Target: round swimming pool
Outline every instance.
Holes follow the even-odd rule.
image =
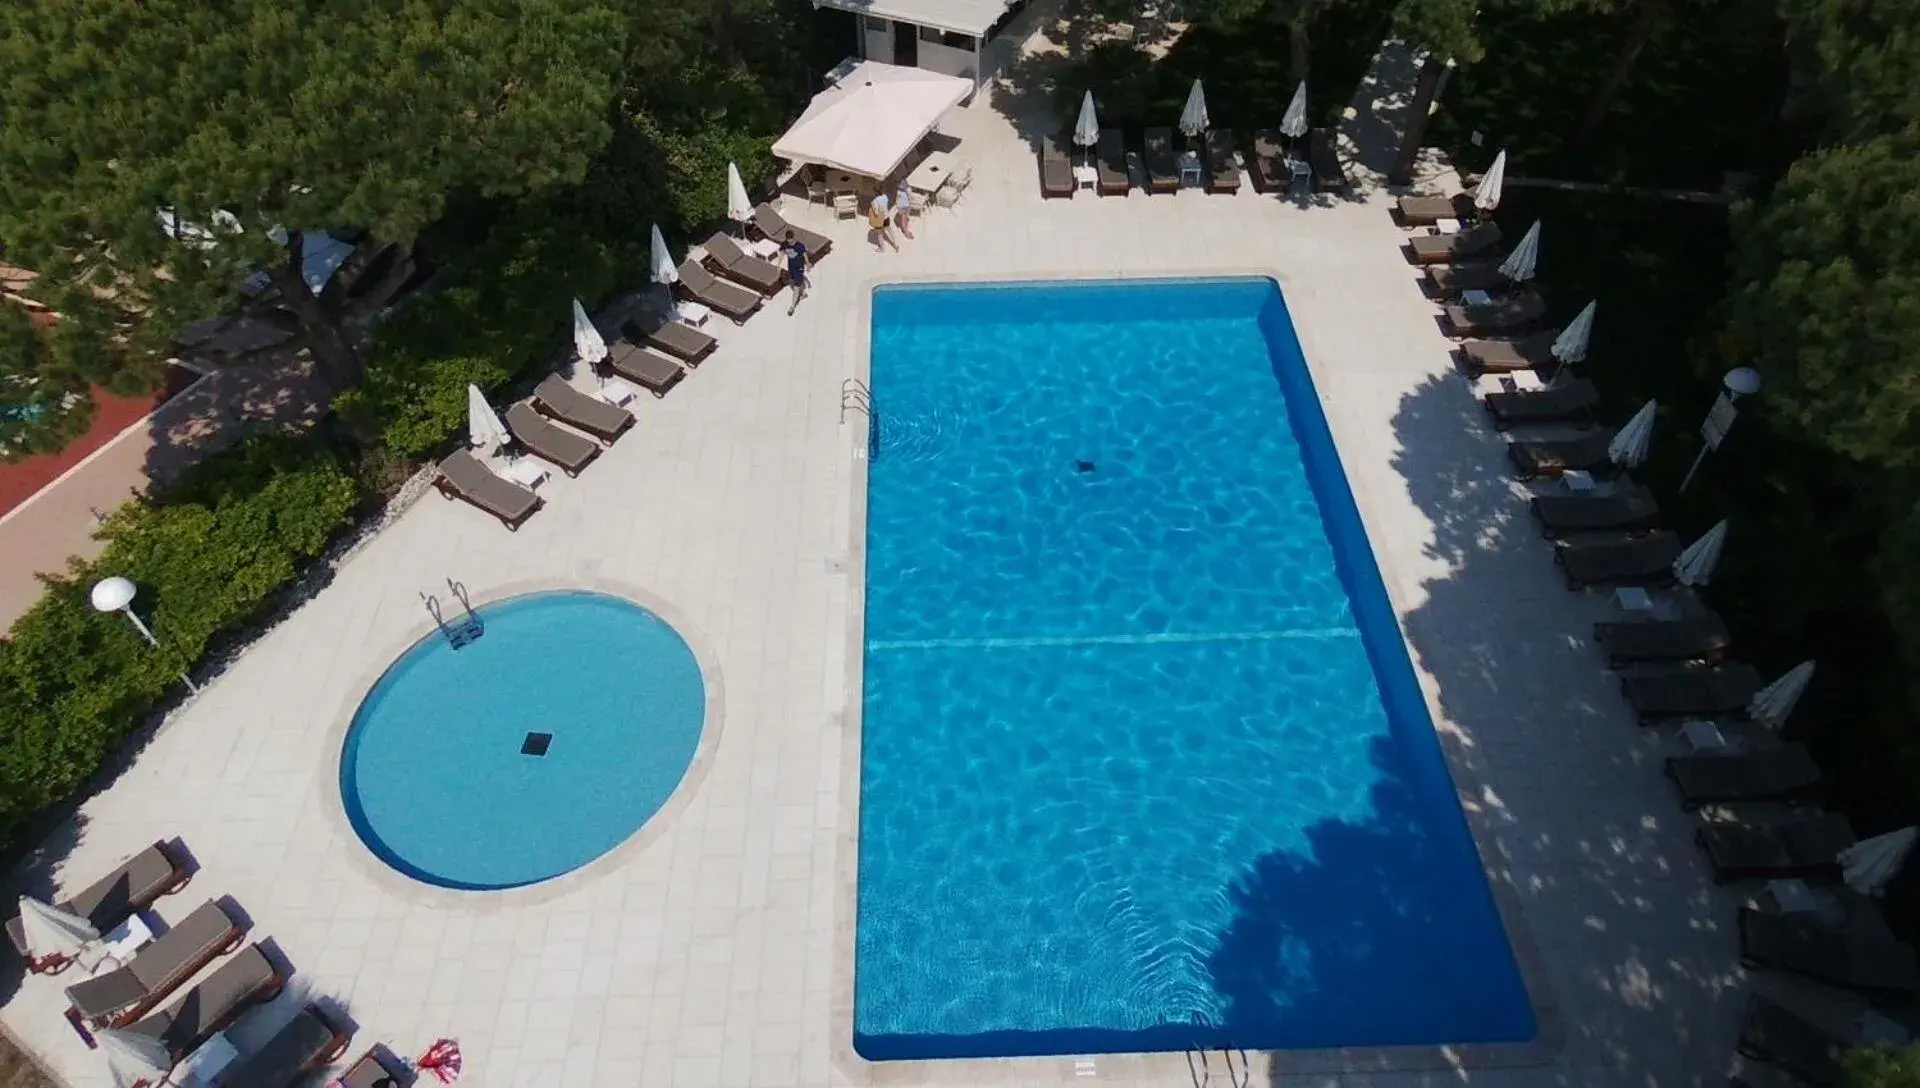
[[[706,700],[699,662],[684,640],[661,618],[634,603],[604,594],[564,591],[518,596],[477,609],[483,631],[458,649],[446,632],[436,632],[412,647],[386,671],[358,707],[343,748],[340,784],[348,819],[365,844],[387,864],[422,882],[457,889],[506,889],[547,880],[585,865],[630,837],[666,802],[687,773],[701,737]],[[447,628],[466,617],[456,607]]]

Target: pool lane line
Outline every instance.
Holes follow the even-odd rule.
[[[1296,639],[1321,641],[1361,637],[1358,628],[1349,626],[1236,632],[1217,632],[1056,636],[921,639],[917,640],[869,640],[865,648],[874,651],[943,649],[981,649],[1126,645],[1187,644],[1229,642],[1251,642]]]

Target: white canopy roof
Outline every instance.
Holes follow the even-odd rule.
[[[825,7],[980,37],[1002,16],[1007,6],[1006,0],[814,0],[815,8]]]
[[[772,145],[774,155],[800,163],[816,163],[870,177],[886,177],[937,123],[942,115],[973,92],[972,81],[921,69],[863,60],[836,86],[816,95],[802,116]]]

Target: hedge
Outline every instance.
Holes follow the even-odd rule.
[[[272,597],[350,521],[360,496],[350,475],[331,452],[310,436],[263,435],[197,465],[151,502],[131,502],[116,512],[99,532],[107,547],[95,561],[72,560],[67,575],[47,579],[47,591],[0,645],[0,849],[12,845],[24,822],[81,786],[218,639],[258,619]],[[129,577],[140,590],[134,606],[158,636],[160,648],[150,647],[124,618],[94,612],[88,599],[92,584],[109,574]]]

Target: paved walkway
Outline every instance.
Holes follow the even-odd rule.
[[[1657,761],[1667,737],[1635,726],[1584,634],[1606,604],[1563,589],[1487,428],[1398,249],[1402,239],[1370,182],[1355,201],[1298,202],[1253,193],[1040,201],[1024,94],[991,92],[947,124],[975,178],[958,210],[931,212],[903,253],[875,254],[860,224],[799,207],[793,214],[837,239],[797,317],[778,306],[721,333],[722,348],[664,400],[639,404],[639,425],[579,478],[545,484],[548,505],[515,534],[466,506],[428,497],[346,563],[330,587],[271,632],[176,718],[46,852],[70,880],[84,879],[158,836],[181,836],[203,867],[189,889],[160,907],[173,920],[207,897],[232,895],[293,965],[302,994],[338,1001],[360,1026],[355,1051],[378,1040],[415,1055],[437,1036],[459,1037],[477,1088],[1051,1084],[1085,1075],[1068,1059],[868,1066],[850,1054],[853,846],[857,825],[857,605],[863,433],[839,419],[842,380],[866,374],[866,300],[874,283],[895,280],[1137,276],[1262,270],[1278,276],[1493,879],[1519,907],[1518,935],[1537,950],[1536,1002],[1558,1012],[1561,1038],[1539,1067],[1382,1070],[1336,1054],[1254,1056],[1252,1083],[1398,1087],[1420,1084],[1661,1086],[1723,1082],[1743,980],[1735,966],[1734,895],[1711,886]],[[428,630],[417,596],[453,575],[484,599],[541,584],[610,585],[660,603],[711,664],[723,705],[716,750],[643,843],[554,883],[512,893],[461,896],[412,884],[376,864],[344,823],[336,786],[340,738],[360,694],[404,646]],[[106,1085],[105,1068],[64,1023],[58,981],[27,979],[0,1009],[0,1021],[72,1085]],[[1098,1058],[1091,1080],[1159,1087],[1191,1083],[1182,1057]],[[246,1045],[291,1013],[290,998],[235,1029]]]

